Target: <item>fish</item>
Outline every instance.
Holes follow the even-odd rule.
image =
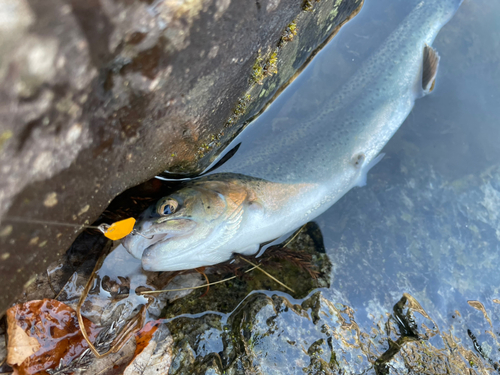
[[[321,106],[298,120],[277,139],[255,136],[250,148],[243,157],[236,157],[241,150],[214,172],[192,180],[181,189],[163,198],[140,215],[131,234],[123,240],[123,244],[130,254],[141,260],[143,269],[149,271],[175,271],[213,265],[227,261],[235,254],[253,255],[258,252],[261,245],[289,233],[322,214],[350,190],[365,185],[368,171],[383,158],[381,151],[410,113],[416,100],[433,91],[438,70],[440,57],[431,45],[439,31],[453,17],[463,0],[423,0],[416,2],[414,7],[380,46],[339,90],[326,98],[322,98]],[[255,126],[267,126],[265,112],[257,120],[261,125],[249,125],[249,132]],[[303,83],[310,92],[314,83]],[[245,136],[247,129],[234,140]]]

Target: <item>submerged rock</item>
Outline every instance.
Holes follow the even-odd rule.
[[[454,373],[465,373],[472,364],[480,371],[490,371],[494,369],[480,360],[478,354],[463,347],[451,333],[440,332],[434,325],[435,340],[428,340],[428,336],[413,336],[399,330],[396,321],[401,322],[399,313],[402,302],[411,300],[418,304],[412,296],[406,295],[396,304],[394,314],[375,319],[370,330],[366,330],[355,321],[353,308],[341,303],[343,297],[326,290],[316,292],[303,301],[294,300],[283,294],[255,292],[249,296],[229,316],[206,312],[203,316],[181,317],[172,320],[168,325],[174,338],[173,359],[170,374],[201,374],[214,373],[237,374],[247,373],[258,374],[399,374],[426,373],[431,374]],[[407,314],[404,324],[414,325],[413,316],[427,312],[411,304],[406,306]],[[427,322],[421,322],[420,327],[431,321],[429,317]]]

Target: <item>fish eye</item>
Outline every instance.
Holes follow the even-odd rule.
[[[175,213],[178,207],[178,203],[175,199],[171,198],[164,198],[158,202],[156,210],[158,214],[162,216],[166,216]]]

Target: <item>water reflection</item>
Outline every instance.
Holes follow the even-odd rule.
[[[487,363],[498,361],[499,297],[500,274],[498,270],[500,241],[500,130],[498,126],[500,86],[500,25],[498,18],[500,3],[487,0],[469,0],[464,3],[450,23],[441,30],[434,44],[442,57],[436,87],[433,94],[418,101],[410,116],[384,150],[387,156],[369,175],[367,187],[353,190],[316,220],[323,232],[326,249],[332,261],[332,284],[328,292],[323,292],[327,299],[342,295],[344,303],[354,308],[356,323],[368,333],[374,321],[386,315],[406,292],[417,300],[444,334],[432,343],[440,349],[449,346],[444,336],[452,333],[465,348],[478,354],[480,350]],[[235,157],[220,168],[233,171],[248,167],[247,159],[257,143],[262,142],[264,129],[269,140],[280,135],[288,125],[287,119],[313,109],[309,101],[288,101],[305,81],[316,80],[315,97],[326,95],[340,87],[372,50],[373,41],[384,38],[407,11],[410,1],[367,1],[360,15],[348,24],[293,85],[253,125],[257,131],[242,134],[236,141],[242,144]],[[304,144],[305,150],[312,145]]]
[[[472,334],[491,360],[498,361],[498,322],[500,307],[498,301],[500,278],[498,268],[500,241],[500,165],[500,130],[498,126],[500,86],[500,25],[498,21],[500,3],[483,0],[465,2],[450,23],[442,29],[434,44],[442,57],[436,88],[432,95],[417,101],[412,113],[384,150],[388,156],[371,172],[367,188],[353,190],[317,220],[324,234],[326,247],[334,265],[332,289],[341,290],[356,311],[356,320],[362,327],[370,327],[373,318],[391,310],[394,303],[405,292],[416,298],[443,331],[453,332],[469,350],[476,350]],[[367,2],[367,7],[349,27],[381,22],[369,20],[368,9],[376,2]],[[345,51],[351,51],[353,44],[346,43]],[[360,38],[357,42],[363,44],[366,39]]]

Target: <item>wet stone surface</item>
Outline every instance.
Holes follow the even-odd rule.
[[[331,291],[321,290],[300,302],[282,294],[256,292],[247,297],[234,312],[227,316],[209,313],[197,318],[178,318],[168,324],[174,339],[174,360],[170,374],[208,374],[206,364],[210,362],[210,368],[220,373],[235,374],[247,373],[264,374],[334,374],[345,373],[350,374],[369,373],[373,374],[442,373],[465,373],[473,362],[480,371],[491,371],[494,367],[486,366],[478,354],[462,347],[452,334],[441,333],[437,327],[429,329],[433,322],[427,318],[419,324],[415,324],[415,316],[424,311],[419,307],[407,306],[405,320],[397,313],[376,319],[369,330],[358,325],[353,308],[339,302],[343,296],[334,296]],[[417,338],[413,332],[406,332],[400,325],[412,326],[426,332],[432,332],[429,338]],[[415,299],[407,294],[395,307],[397,311],[404,300]]]

